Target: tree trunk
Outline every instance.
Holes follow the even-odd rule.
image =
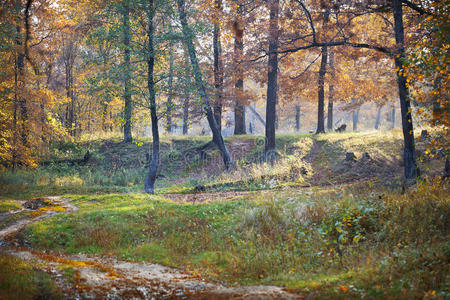
[[[70,90],[71,89],[70,84],[70,71],[69,62],[66,61],[65,64],[65,79],[66,97],[69,99],[71,99],[71,95]],[[70,103],[67,103],[66,110],[66,122],[65,126],[68,132],[70,133],[72,125],[71,114],[70,109],[71,111],[71,107]]]
[[[276,149],[275,138],[276,105],[277,103],[277,84],[278,62],[278,57],[277,53],[278,49],[278,18],[279,0],[269,0],[270,19],[269,30],[269,48],[268,71],[266,115],[265,138],[266,136],[264,157],[265,161],[271,161],[274,157]]]
[[[91,133],[91,114],[92,104],[89,100],[88,105],[88,116],[87,129],[88,133]]]
[[[393,104],[392,107],[390,114],[391,125],[391,129],[394,129],[395,127],[395,107]]]
[[[243,57],[243,39],[244,29],[241,18],[242,12],[242,7],[240,4],[237,10],[237,17],[233,24],[233,28],[235,36],[234,45],[234,52],[235,78],[235,106],[234,113],[235,123],[234,134],[237,135],[246,133],[245,118],[245,106],[241,103],[243,103],[243,85],[244,81],[242,61]]]
[[[316,134],[325,132],[324,119],[324,83],[326,71],[327,59],[327,47],[323,46],[321,49],[321,62],[318,77],[318,114],[317,127]],[[326,24],[328,21],[329,13],[325,12],[323,15],[324,19],[322,24]]]
[[[334,56],[334,51],[330,51],[329,56],[329,64],[331,75],[331,81],[329,84],[328,106],[328,110],[327,129],[330,133],[333,129],[333,112],[334,92],[334,85],[333,81],[335,77]]]
[[[359,121],[359,111],[360,111],[359,109],[355,109],[355,111],[354,109],[352,113],[353,127],[353,131],[357,131],[359,129],[357,128]]]
[[[25,59],[28,52],[29,28],[30,11],[32,0],[27,0],[25,5],[24,16],[25,41],[23,43],[22,40],[21,29],[19,25],[16,26],[17,35],[15,41],[18,50],[15,59],[14,71],[15,79],[14,93],[13,114],[13,136],[12,167],[14,171],[22,154],[18,150],[22,150],[21,152],[29,150],[28,145],[28,111],[26,98],[24,97],[25,79]],[[19,143],[18,130],[21,137],[20,141],[21,145]],[[20,124],[20,129],[18,128]]]
[[[300,130],[300,105],[297,105],[295,106],[296,110],[295,120],[296,124],[296,131],[299,132]]]
[[[114,131],[113,130],[113,124],[114,126],[112,119],[113,121],[113,115],[111,109],[109,113],[110,125],[110,132]]]
[[[325,132],[324,123],[324,79],[326,71],[327,55],[327,47],[323,46],[321,50],[322,55],[320,69],[319,68],[318,89],[318,112],[317,127],[316,134]]]
[[[131,72],[130,65],[130,35],[129,8],[129,0],[124,0],[122,9],[123,17],[123,30],[124,52],[124,67],[123,71],[124,89],[124,128],[123,126],[124,134],[124,143],[132,143],[132,134],[131,130],[132,120],[132,103],[130,87]]]
[[[28,142],[28,131],[27,127],[28,117],[28,110],[26,100],[22,92],[22,96],[21,94],[18,99],[20,112],[21,134],[22,144],[23,146],[27,146]],[[23,54],[19,54],[18,57],[18,67],[19,83],[19,87],[23,88],[25,87],[24,80],[24,58],[25,58]]]
[[[63,52],[65,69],[65,79],[66,97],[71,100],[66,107],[66,122],[65,126],[69,133],[73,136],[75,131],[74,128],[74,113],[75,101],[74,97],[73,72],[73,68],[75,61],[75,48],[74,41],[69,39],[67,44],[64,48]]]
[[[71,64],[70,73],[70,78],[69,76],[70,82],[70,100],[71,98],[70,107],[70,116],[71,130],[70,134],[73,136],[75,136],[75,105],[74,88],[73,79],[74,81],[73,70],[73,63]]]
[[[187,135],[188,134],[189,122],[189,95],[190,94],[186,93],[183,105],[183,127],[182,131],[183,135]]]
[[[382,105],[378,105],[380,106],[377,106],[377,112],[375,125],[375,129],[378,130],[380,126],[381,117],[381,113]]]
[[[433,119],[432,126],[435,126],[440,124],[441,123],[444,116],[443,113],[444,112],[441,106],[441,104],[439,100],[440,96],[440,93],[436,93],[432,98],[432,107]],[[439,76],[434,80],[433,89],[437,91],[438,90],[440,90],[441,86],[441,77]]]
[[[19,78],[19,82],[22,86],[22,90],[25,86],[25,59],[28,53],[28,43],[30,36],[30,10],[33,0],[27,0],[25,4],[24,15],[23,19],[24,23],[25,35],[23,44],[21,41],[20,32],[21,31],[19,26],[16,27],[18,35],[16,42],[17,46],[23,45],[23,52],[19,52],[18,56],[17,65]],[[20,114],[21,128],[21,132],[22,146],[27,149],[28,143],[28,111],[26,98],[22,95],[18,98],[19,102]]]
[[[107,110],[108,106],[107,103],[103,103],[101,104],[103,109],[102,114],[102,128],[105,133],[107,130],[106,122],[107,114]]]
[[[222,110],[223,78],[223,71],[222,52],[220,39],[221,33],[219,21],[220,14],[222,7],[222,0],[215,0],[216,10],[216,20],[214,24],[213,42],[214,54],[214,82],[216,95],[214,103],[214,114],[218,128],[221,132],[222,114]]]
[[[392,0],[393,13],[394,17],[394,27],[396,43],[398,48],[398,55],[395,56],[395,63],[397,70],[397,80],[399,91],[399,95],[401,108],[402,126],[404,141],[404,173],[406,179],[415,179],[419,174],[419,172],[416,160],[413,125],[410,107],[410,102],[406,79],[403,72],[403,60],[405,56],[404,43],[404,30],[403,23],[402,0]]]
[[[190,87],[192,86],[191,79],[191,70],[189,67],[189,57],[188,52],[185,48],[184,50],[184,54],[185,62],[187,68],[186,72],[186,76],[184,78],[184,91],[183,112],[183,135],[187,135],[188,134],[189,126],[189,117],[190,95]]]
[[[185,44],[188,51],[193,71],[197,89],[202,102],[203,108],[206,113],[208,122],[213,135],[213,141],[217,146],[221,152],[225,167],[228,169],[232,167],[232,159],[225,144],[222,136],[211,108],[210,103],[202,77],[193,42],[192,32],[188,25],[184,5],[184,0],[177,0],[179,15]]]
[[[154,81],[154,63],[155,59],[153,42],[154,36],[154,27],[153,20],[155,12],[153,0],[149,0],[147,9],[148,27],[147,31],[148,39],[148,56],[147,60],[148,70],[148,79],[147,77],[149,94],[152,129],[152,135],[153,139],[152,146],[152,159],[149,168],[147,176],[145,182],[145,192],[154,194],[154,184],[156,180],[157,173],[159,164],[159,141],[158,120],[156,112],[156,105]]]
[[[18,156],[19,154],[17,150],[21,147],[17,143],[19,143],[18,117],[19,103],[22,100],[18,100],[22,97],[18,91],[23,89],[23,84],[21,84],[23,70],[24,64],[24,55],[19,52],[15,57],[15,70],[14,76],[15,74],[14,96],[13,111],[13,137],[12,160],[12,167],[13,171],[16,169]],[[17,46],[21,45],[20,37],[18,36],[16,42]],[[18,35],[20,35],[20,27],[17,28]]]
[[[173,123],[172,119],[173,101],[172,102],[173,94],[173,73],[174,57],[172,51],[172,47],[170,47],[169,67],[168,88],[167,106],[166,115],[166,119],[167,121],[166,128],[167,131],[170,135],[173,131]]]
[[[250,110],[256,118],[260,121],[263,126],[266,126],[266,122],[265,121],[261,116],[252,105],[250,105],[248,106]]]

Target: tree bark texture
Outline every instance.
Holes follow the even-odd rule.
[[[393,104],[390,112],[391,130],[392,129],[396,128],[395,127],[395,120],[396,112],[395,107]]]
[[[124,133],[124,143],[132,143],[132,134],[131,130],[132,122],[132,103],[130,87],[131,74],[130,65],[130,41],[131,37],[130,30],[130,24],[129,15],[130,11],[129,6],[129,0],[124,0],[122,8],[123,20],[123,31],[124,53],[124,66],[123,70],[124,90],[124,125],[123,129]]]
[[[275,138],[276,107],[277,101],[277,85],[278,63],[278,34],[279,36],[278,27],[278,20],[279,0],[269,0],[268,2],[270,14],[269,37],[269,48],[268,71],[267,93],[266,108],[265,147],[264,157],[265,161],[273,160],[276,151]]]
[[[169,66],[168,85],[168,92],[166,106],[166,119],[167,123],[166,126],[166,130],[170,135],[173,131],[174,126],[172,118],[173,104],[173,75],[174,61],[174,57],[172,53],[172,48],[170,48]]]
[[[353,109],[352,115],[353,127],[353,131],[357,131],[358,130],[359,116],[359,112],[360,112],[359,108],[354,110]]]
[[[296,105],[295,107],[296,109],[295,119],[296,127],[296,131],[299,132],[300,130],[300,115],[301,111],[300,109],[300,105]]]
[[[154,185],[156,180],[159,163],[159,141],[158,120],[156,112],[156,105],[154,81],[154,63],[155,59],[154,48],[154,25],[153,21],[155,12],[153,0],[149,0],[147,10],[148,26],[147,30],[148,40],[148,52],[147,56],[148,76],[147,81],[149,93],[149,99],[151,116],[152,134],[153,139],[152,146],[152,157],[145,183],[145,192],[154,194]]]
[[[327,59],[327,54],[328,50],[326,46],[321,47],[321,62],[318,77],[318,114],[317,127],[316,134],[325,132],[324,119],[324,83],[326,71]],[[329,15],[328,11],[323,14],[324,19],[322,24],[326,24],[328,21]]]
[[[335,77],[334,56],[334,51],[331,50],[329,53],[329,63],[331,79],[332,79],[330,83],[329,84],[328,105],[328,109],[327,116],[328,114],[327,123],[327,129],[330,133],[333,129],[333,114],[334,94],[334,86],[333,81]]]
[[[223,72],[222,51],[220,39],[221,35],[221,31],[219,21],[219,15],[221,11],[222,7],[222,0],[215,0],[216,10],[216,20],[214,24],[213,42],[214,54],[214,75],[215,95],[215,99],[213,108],[214,112],[215,119],[220,131],[222,128],[221,124],[222,120],[223,82]]]
[[[403,155],[404,163],[404,174],[406,179],[414,179],[419,175],[419,171],[416,160],[415,146],[413,126],[412,118],[410,108],[411,108],[408,89],[406,83],[406,78],[403,72],[404,67],[402,59],[403,60],[405,56],[404,43],[404,28],[403,21],[402,0],[392,0],[392,4],[394,19],[394,25],[395,37],[398,50],[397,54],[395,57],[395,63],[397,70],[397,79],[401,110],[402,128],[404,140],[404,151]]]
[[[240,4],[237,10],[237,17],[233,24],[233,28],[235,36],[234,43],[234,54],[235,76],[235,93],[236,101],[235,99],[234,117],[235,121],[234,134],[237,135],[246,133],[245,118],[245,105],[243,105],[243,101],[242,96],[243,96],[244,78],[242,62],[243,58],[243,49],[244,45],[243,43],[244,27],[242,23],[241,17],[242,13],[242,7]]]
[[[378,130],[380,126],[381,118],[381,112],[382,106],[380,105],[378,106],[377,107],[377,111],[375,125],[375,129]]]

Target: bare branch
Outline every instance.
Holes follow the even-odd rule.
[[[289,78],[293,80],[300,78],[302,75],[306,73],[309,69],[318,59],[318,58],[322,56],[322,54],[319,54],[303,71],[299,74],[293,77],[290,76]]]
[[[307,9],[301,0],[296,0],[296,2],[298,2],[302,8],[306,16],[311,28],[312,32],[313,43],[316,43],[316,34],[314,26],[310,12]]]
[[[433,15],[434,14],[422,8],[410,1],[406,0],[401,0],[403,4],[404,3],[407,6],[418,12],[422,15],[425,14],[429,15]]]

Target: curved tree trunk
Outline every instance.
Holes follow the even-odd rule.
[[[277,99],[277,84],[278,62],[278,53],[277,55],[278,47],[278,20],[279,0],[269,0],[270,19],[269,32],[269,48],[268,71],[267,93],[266,108],[266,117],[265,138],[266,136],[264,157],[265,161],[271,161],[274,157],[274,152],[276,151],[275,136],[276,109]]]
[[[416,160],[413,125],[410,107],[410,102],[406,79],[403,72],[403,60],[405,56],[404,43],[404,30],[403,21],[402,0],[392,0],[393,13],[394,17],[394,27],[396,43],[398,48],[398,55],[395,56],[395,63],[397,70],[397,79],[401,109],[402,124],[402,128],[404,140],[404,153],[403,157],[404,161],[404,174],[406,179],[414,179],[419,175],[419,171]]]
[[[124,128],[123,126],[124,134],[124,143],[131,143],[132,141],[131,123],[132,113],[132,107],[130,85],[130,35],[129,6],[129,0],[124,0],[122,9],[123,19],[124,57],[124,67],[123,71],[124,85]]]
[[[213,135],[213,141],[217,146],[221,152],[225,167],[228,169],[232,167],[232,159],[225,144],[222,136],[213,113],[203,80],[193,42],[192,33],[188,25],[184,5],[184,0],[177,0],[179,15],[183,33],[184,39],[191,63],[198,92],[202,101],[203,108],[206,113],[208,122]]]
[[[158,119],[156,113],[156,105],[154,81],[154,62],[155,58],[153,41],[154,37],[154,29],[153,20],[155,12],[153,4],[153,0],[149,0],[148,5],[147,11],[148,25],[147,33],[148,37],[148,56],[147,60],[148,70],[148,76],[147,80],[149,93],[149,97],[151,117],[153,142],[152,145],[152,159],[149,168],[147,176],[145,182],[145,192],[154,194],[154,184],[156,180],[157,172],[159,164],[159,142]]]

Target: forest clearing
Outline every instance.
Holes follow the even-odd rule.
[[[278,0],[2,0],[0,8],[0,230],[0,299],[397,299],[450,299],[450,210],[449,103],[448,93],[449,1],[421,0],[364,0],[354,1]]]

